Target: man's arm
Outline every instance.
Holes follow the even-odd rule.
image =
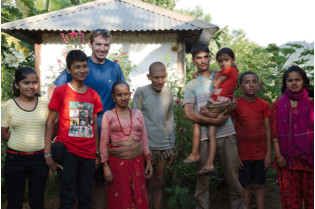
[[[143,100],[141,95],[140,90],[141,89],[137,88],[133,98],[132,105],[132,109],[137,109],[142,110],[142,108]]]
[[[10,127],[1,127],[1,139],[7,141],[8,141],[10,137],[9,128]]]
[[[227,109],[227,110],[226,114],[229,115],[230,115],[231,112],[235,110],[238,106],[237,101],[235,98],[236,97],[234,97],[231,104]]]
[[[98,131],[97,115],[98,114],[94,114],[93,118],[94,132],[95,137],[96,149],[96,153],[99,153],[99,145],[100,141]],[[96,170],[99,166],[100,162],[100,156],[96,156],[95,163],[95,168]]]
[[[175,131],[174,114],[174,103],[173,98],[171,93],[170,97],[170,101],[167,115],[166,116],[166,123],[168,131],[171,147],[174,148],[175,140]]]
[[[226,113],[226,111],[223,112],[218,115],[218,117],[214,118],[204,116],[197,112],[193,109],[193,104],[188,103],[184,105],[184,110],[185,118],[186,118],[193,121],[194,122],[203,124],[220,125],[224,123],[228,118],[230,116],[225,115]]]
[[[48,94],[49,98],[51,98],[55,88],[56,88],[56,85],[53,83],[49,86],[48,90]]]
[[[60,86],[64,84],[65,84],[72,79],[71,74],[68,74],[66,69],[64,69],[60,74],[53,82],[49,87],[48,90],[48,94],[49,98],[51,98],[55,88],[58,86]]]
[[[213,113],[208,110],[204,105],[202,108],[201,106],[200,112],[202,115],[210,118],[217,118],[219,114],[217,113]],[[234,97],[230,106],[224,111],[225,113],[225,115],[229,116],[231,112],[235,110],[238,106],[237,104],[237,100],[234,98],[236,97]]]
[[[51,146],[54,133],[55,120],[56,120],[58,113],[58,112],[52,109],[49,109],[49,112],[46,124],[45,137],[45,147],[44,152],[45,156],[45,160],[48,167],[53,169],[54,171],[58,166],[61,170],[62,169],[64,168],[59,164],[55,162],[54,161],[51,155]]]
[[[266,155],[264,161],[265,169],[269,168],[271,163],[271,133],[269,117],[264,120],[265,125],[266,139],[267,148]]]

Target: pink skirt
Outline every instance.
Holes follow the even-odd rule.
[[[128,208],[133,209],[148,209],[147,193],[146,188],[146,182],[144,174],[144,159],[143,154],[136,158],[127,160],[125,159],[120,159],[111,155],[109,157],[109,163],[114,179],[112,184],[107,184],[107,209],[124,209]]]

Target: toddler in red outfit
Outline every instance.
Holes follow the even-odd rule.
[[[235,66],[235,56],[233,51],[229,48],[221,48],[216,55],[216,59],[221,69],[217,78],[217,80],[213,81],[213,90],[206,106],[211,112],[215,113],[219,113],[225,110],[231,103],[233,99],[234,91],[237,84],[238,72],[237,68]],[[216,133],[217,127],[213,125],[208,126],[207,134],[210,140],[210,149],[208,159],[206,165],[196,174],[204,174],[215,171],[214,163],[214,159],[216,150]],[[193,143],[192,152],[184,161],[184,163],[191,163],[196,162],[200,160],[200,156],[198,152],[199,143],[201,135],[200,125],[194,122],[193,139]]]

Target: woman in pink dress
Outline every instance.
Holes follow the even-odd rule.
[[[104,113],[102,121],[100,145],[101,160],[104,168],[104,175],[105,179],[108,183],[107,188],[107,209],[122,209],[129,208],[148,209],[148,204],[145,179],[151,177],[153,171],[151,161],[151,155],[149,150],[147,134],[142,113],[138,110],[131,110],[128,106],[131,94],[127,83],[121,81],[115,83],[112,88],[112,95],[117,107]]]

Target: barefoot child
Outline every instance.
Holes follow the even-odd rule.
[[[221,48],[216,55],[216,59],[221,69],[218,76],[217,80],[213,82],[213,87],[214,89],[210,97],[208,102],[207,107],[210,111],[215,113],[219,113],[223,111],[230,105],[233,98],[234,90],[236,86],[237,82],[238,75],[238,71],[235,66],[235,56],[233,51],[229,48]],[[210,149],[207,164],[196,174],[204,174],[209,173],[214,171],[214,160],[216,148],[216,133],[217,127],[213,125],[209,125],[207,130],[208,136],[210,140]],[[198,149],[200,140],[200,124],[194,123],[193,139],[193,143],[192,152],[184,162],[185,163],[191,163],[199,161],[200,157],[198,153]]]
[[[256,93],[259,87],[258,78],[256,74],[250,71],[242,74],[239,79],[240,87],[244,94],[244,95],[237,100],[238,106],[236,110],[231,113],[231,116],[237,132],[237,142],[240,159],[239,166],[239,179],[243,189],[243,194],[246,208],[250,208],[250,198],[251,184],[253,183],[255,192],[257,209],[264,209],[264,186],[266,178],[266,169],[270,166],[271,160],[271,137],[269,117],[270,115],[270,107],[268,102],[257,97]]]

